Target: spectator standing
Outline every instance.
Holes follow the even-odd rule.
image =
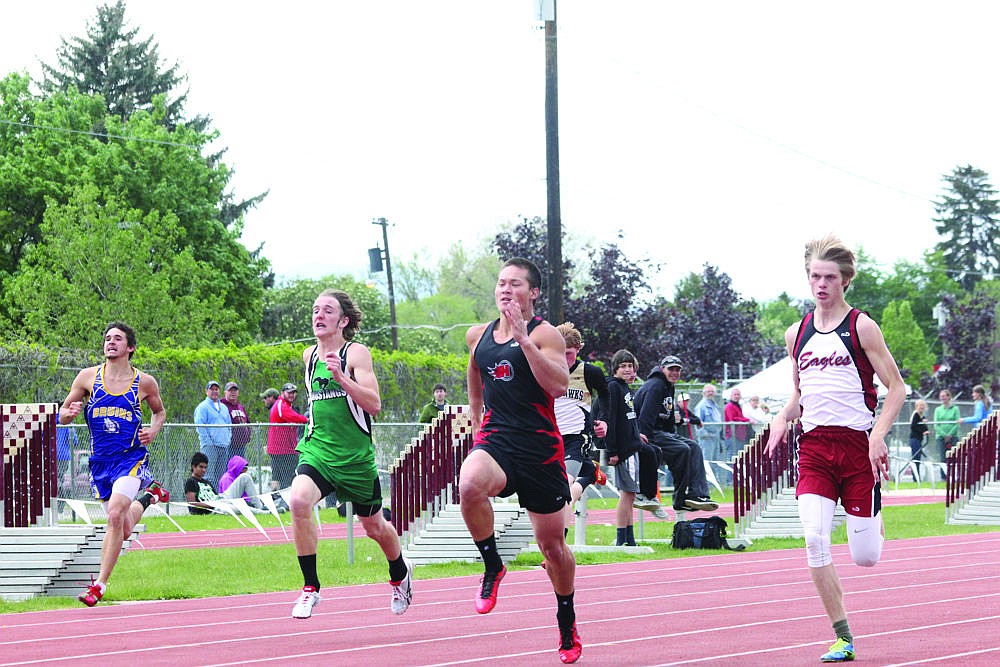
[[[262,421],[269,421],[270,415],[270,411],[273,405],[280,397],[280,393],[278,389],[274,388],[269,388],[258,395],[262,399],[265,407],[265,415]]]
[[[66,486],[69,490],[73,489],[74,475],[70,462],[73,457],[73,451],[79,446],[78,437],[75,429],[71,427],[65,427],[63,428],[57,428],[56,434],[57,456],[57,474],[60,484]]]
[[[917,400],[911,417],[909,439],[909,444],[911,452],[911,460],[915,461],[919,461],[924,458],[923,454],[924,442],[928,428],[925,415],[928,408],[927,403],[923,400]]]
[[[605,413],[607,428],[605,443],[608,464],[614,466],[616,483],[620,494],[615,516],[616,534],[616,546],[636,546],[634,534],[634,509],[636,496],[640,493],[647,498],[655,498],[660,455],[655,446],[645,443],[642,438],[631,385],[636,378],[638,363],[633,354],[627,350],[619,350],[613,355],[611,363],[613,375],[608,382],[608,396]]]
[[[952,404],[952,396],[949,390],[945,389],[938,394],[942,405],[936,407],[933,416],[937,446],[938,460],[943,463],[946,459],[946,453],[958,442],[960,412],[958,407]]]
[[[973,387],[972,393],[974,400],[974,414],[968,417],[959,419],[956,423],[962,423],[969,424],[972,429],[975,429],[988,415],[992,408],[992,404],[991,400],[987,394],[983,385],[978,384]]]
[[[701,426],[701,421],[693,412],[690,408],[690,394],[683,392],[677,395],[677,425],[685,427],[681,433],[683,436],[693,440],[696,439],[695,428]]]
[[[251,438],[251,429],[248,425],[249,419],[245,409],[239,401],[239,387],[236,382],[230,381],[225,385],[224,394],[220,401],[229,409],[231,422],[234,426],[231,430],[231,438],[229,448],[229,461],[233,456],[246,457],[246,447]]]
[[[695,510],[702,511],[713,511],[719,508],[710,498],[702,451],[697,443],[681,436],[676,433],[677,417],[675,405],[675,387],[682,369],[681,359],[673,355],[666,355],[635,394],[635,408],[637,412],[640,433],[645,441],[657,447],[670,470],[674,481],[673,507],[675,511]]]
[[[431,423],[447,406],[447,388],[441,383],[436,383],[433,388],[433,400],[424,405],[419,414],[419,423]]]
[[[743,410],[740,402],[742,397],[740,389],[734,388],[730,391],[730,399],[726,404],[723,416],[725,422],[724,433],[726,448],[726,459],[729,460],[740,451],[748,441],[749,424],[751,420],[743,414]]]
[[[716,390],[715,386],[707,383],[702,389],[702,398],[695,409],[695,414],[701,422],[701,426],[697,433],[699,445],[701,446],[704,460],[711,462],[724,462],[726,458],[722,441],[723,417],[722,412],[715,400]],[[721,471],[717,477],[724,483],[728,484],[732,474],[727,471]]]
[[[220,385],[218,381],[212,380],[207,383],[205,389],[206,398],[194,410],[194,422],[197,426],[201,450],[209,459],[207,477],[216,484],[225,472],[228,459],[228,452],[231,439],[231,429],[223,426],[208,426],[212,425],[231,425],[230,410],[220,401]]]
[[[271,460],[272,476],[272,484],[275,489],[282,489],[290,487],[298,464],[299,455],[295,448],[298,443],[297,424],[305,424],[309,419],[296,411],[292,404],[297,395],[297,386],[292,383],[286,383],[282,386],[279,398],[273,402],[270,411],[267,450]]]
[[[753,395],[748,400],[748,404],[743,406],[743,413],[750,421],[754,435],[760,433],[765,425],[769,422],[770,418],[761,403],[759,396]]]

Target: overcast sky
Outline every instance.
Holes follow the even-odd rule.
[[[989,173],[995,186],[1000,168],[997,36],[1000,2],[674,2],[666,0],[562,0],[558,6],[562,220],[571,236],[587,242],[613,241],[619,229],[627,256],[665,263],[653,285],[669,298],[677,280],[709,262],[729,274],[741,295],[767,301],[782,292],[809,296],[801,259],[804,242],[832,231],[889,266],[899,258],[914,259],[937,242],[932,202],[943,193],[942,175],[969,163]],[[390,219],[390,248],[395,261],[419,257],[431,262],[456,239],[471,247],[521,216],[545,216],[544,43],[531,0],[336,0],[327,2],[129,1],[126,16],[143,36],[153,35],[165,60],[179,61],[190,82],[189,113],[210,113],[229,152],[237,195],[271,194],[246,220],[244,241],[251,249],[261,242],[279,277],[310,277],[345,272],[364,278],[368,248],[382,242],[374,217]],[[38,0],[6,4],[0,36],[0,72],[38,71],[38,59],[53,63],[60,38],[81,35],[98,4],[87,0]]]

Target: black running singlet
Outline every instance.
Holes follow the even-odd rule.
[[[547,394],[534,377],[528,362],[518,343],[512,339],[499,343],[494,341],[494,329],[500,320],[496,320],[487,326],[474,352],[474,360],[480,371],[483,387],[483,397],[486,411],[483,422],[483,431],[500,429],[551,435],[561,443],[556,424],[554,409],[554,398]],[[527,330],[529,334],[543,321],[537,316],[528,323]]]

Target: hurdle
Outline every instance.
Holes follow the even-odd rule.
[[[997,481],[1000,468],[1000,413],[992,412],[976,429],[967,435],[946,454],[946,497],[945,502],[947,523],[960,523],[959,519],[964,510],[983,492]]]
[[[797,478],[795,438],[791,424],[785,439],[777,449],[773,457],[768,457],[765,452],[770,432],[770,424],[758,434],[753,437],[735,457],[733,463],[734,513],[734,533],[738,536],[745,534],[754,522],[763,517],[768,505],[781,496],[783,489],[794,487]]]
[[[391,520],[398,534],[406,541],[409,536],[418,532],[449,504],[459,502],[458,477],[462,462],[471,448],[472,436],[467,405],[449,405],[421,434],[413,438],[390,468],[390,490]]]
[[[22,528],[34,526],[54,526],[58,524],[58,507],[56,499],[58,493],[56,431],[58,403],[37,403],[33,404],[0,404],[0,415],[2,426],[2,456],[0,460],[0,512],[3,516],[3,528]]]

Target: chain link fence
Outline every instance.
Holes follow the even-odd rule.
[[[201,449],[196,428],[207,428],[191,424],[165,424],[149,449],[149,465],[154,477],[166,487],[174,499],[183,500],[184,483],[191,475],[190,461],[193,454]],[[59,498],[92,500],[89,479],[90,432],[84,423],[58,427],[60,441],[67,443],[60,447],[59,471]],[[389,497],[389,469],[405,446],[427,426],[417,423],[374,423],[373,428],[373,440],[384,500]],[[251,438],[243,455],[249,461],[247,470],[257,483],[259,494],[270,490],[271,472],[271,460],[266,450],[268,423],[251,423],[236,426],[250,426]],[[233,428],[230,426],[213,426],[213,428]]]

